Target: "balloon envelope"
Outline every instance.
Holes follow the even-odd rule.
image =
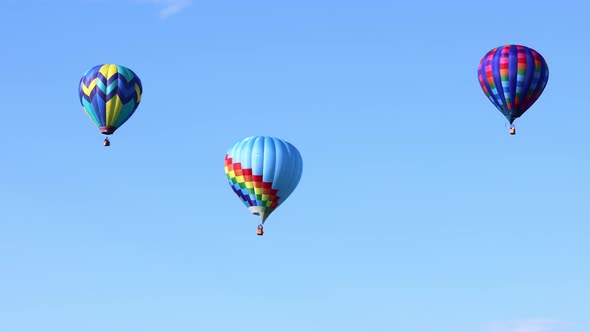
[[[539,53],[532,49],[521,45],[505,45],[491,50],[481,59],[478,69],[478,77],[482,90],[499,111],[506,117],[511,124],[528,110],[543,92],[548,81],[549,73],[546,61]]]
[[[269,215],[289,197],[297,186],[302,175],[302,159],[298,150],[291,144],[281,139],[267,136],[253,136],[244,139],[234,144],[225,155],[225,173],[232,189],[253,214],[260,216],[263,224]]]
[[[81,79],[79,85],[79,97],[83,108],[87,114],[104,135],[111,135],[131,117],[139,105],[142,95],[142,85],[140,80],[132,70],[123,66],[112,64],[98,65],[88,70]]]

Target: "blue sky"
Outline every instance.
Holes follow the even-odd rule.
[[[2,143],[0,183],[0,330],[13,332],[246,331],[584,332],[590,328],[589,206],[587,81],[590,71],[583,56],[590,52],[588,2],[478,1],[239,1],[143,0],[26,1],[3,0],[0,5],[0,39],[2,43]],[[264,237],[255,236],[257,221],[232,192],[223,173],[223,154],[236,141],[250,135],[279,136],[298,147],[305,163],[300,186],[268,220]],[[513,42],[537,49],[549,63],[549,85],[537,103],[516,123],[518,134],[510,137],[504,118],[482,93],[475,75],[480,58],[490,49]],[[100,63],[117,63],[132,68],[142,80],[145,94],[136,113],[111,139],[111,148],[102,147],[102,136],[80,107],[76,84],[87,69]]]

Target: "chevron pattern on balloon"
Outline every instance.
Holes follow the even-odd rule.
[[[141,82],[137,75],[130,69],[116,64],[104,64],[95,66],[86,72],[80,80],[79,89],[79,97],[83,108],[92,121],[98,126],[103,134],[111,134],[131,117],[139,105],[142,96],[143,90]]]

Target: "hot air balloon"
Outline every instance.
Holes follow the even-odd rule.
[[[142,85],[140,80],[132,70],[123,66],[114,64],[101,64],[93,67],[86,72],[80,80],[79,87],[79,96],[82,106],[86,113],[104,135],[112,135],[121,126],[132,116],[139,105],[142,95]],[[111,141],[106,136],[103,145],[109,146]]]
[[[239,141],[232,146],[225,155],[225,173],[231,187],[235,193],[248,208],[252,214],[260,216],[261,222],[258,226],[257,235],[263,235],[263,225],[268,217],[290,196],[297,186],[302,175],[302,158],[298,150],[291,144],[279,138],[264,136],[252,136]]]
[[[478,69],[478,77],[481,87],[486,95],[499,111],[506,117],[510,124],[510,135],[516,134],[513,122],[527,111],[539,97],[544,90],[549,78],[548,66],[544,58],[536,51],[525,46],[517,45],[505,45],[491,50],[481,59]]]

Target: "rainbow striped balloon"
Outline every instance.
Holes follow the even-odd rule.
[[[134,72],[128,68],[114,64],[102,64],[89,69],[82,77],[79,84],[79,97],[83,108],[87,114],[104,135],[111,135],[133,115],[141,100],[142,94],[142,85],[140,80]]]
[[[297,186],[302,175],[303,162],[299,151],[291,144],[281,139],[267,136],[253,136],[244,139],[234,144],[225,155],[225,173],[232,189],[253,214],[261,217],[263,223],[274,210],[291,195]]]
[[[481,87],[486,95],[496,107],[508,120],[511,124],[526,112],[540,96],[547,84],[549,75],[547,63],[543,57],[533,49],[519,45],[505,45],[491,50],[481,59],[478,69],[478,77]]]

